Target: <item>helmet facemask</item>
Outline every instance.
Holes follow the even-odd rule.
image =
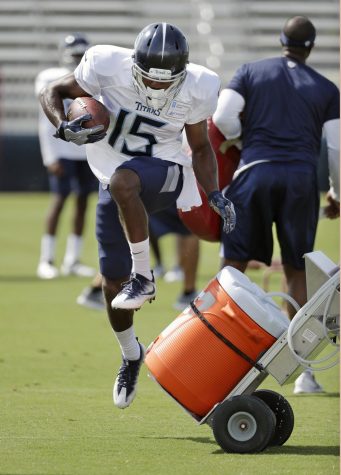
[[[138,94],[141,96],[148,106],[156,110],[162,109],[174,99],[179,92],[186,75],[186,71],[185,69],[177,74],[172,75],[170,70],[154,68],[150,68],[148,73],[142,69],[134,62],[132,68],[133,84]],[[161,83],[171,84],[166,89],[154,89],[144,84],[143,79],[154,81]]]
[[[181,31],[173,25],[166,23],[154,23],[145,27],[140,33],[135,41],[133,59],[132,73],[134,86],[137,92],[146,104],[154,109],[159,110],[163,108],[173,100],[179,92],[184,80],[186,76],[186,66],[188,63],[189,50],[187,40]],[[148,85],[148,81],[156,82],[160,84],[164,83],[165,87],[160,89],[154,89]]]

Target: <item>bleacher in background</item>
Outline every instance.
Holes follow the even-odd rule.
[[[220,74],[224,83],[229,79],[234,71],[242,62],[280,54],[278,34],[286,18],[298,14],[305,14],[312,19],[318,30],[317,45],[311,56],[310,64],[335,82],[339,81],[339,2],[335,0],[284,1],[268,0],[223,0],[201,1],[197,0],[147,1],[125,0],[121,1],[109,0],[0,0],[0,134],[37,134],[37,101],[34,95],[34,78],[40,70],[58,64],[58,43],[69,32],[77,31],[86,33],[93,44],[108,43],[131,47],[137,34],[143,26],[154,21],[164,21],[173,22],[181,28],[189,39],[191,60],[206,65]]]

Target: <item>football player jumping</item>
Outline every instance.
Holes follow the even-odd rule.
[[[166,208],[176,201],[178,208],[187,209],[202,204],[196,183],[196,179],[207,195],[210,205],[222,218],[225,231],[230,233],[234,228],[236,219],[233,204],[218,191],[216,162],[207,134],[206,119],[213,114],[217,104],[220,82],[217,75],[204,67],[188,62],[189,49],[185,36],[177,27],[166,23],[155,23],[144,28],[137,37],[134,50],[108,45],[95,46],[89,49],[74,72],[48,86],[40,95],[42,106],[47,116],[57,129],[56,136],[63,140],[86,144],[88,163],[101,183],[97,208],[96,231],[99,248],[100,271],[103,276],[103,287],[109,319],[120,346],[123,360],[115,382],[113,394],[115,405],[120,408],[128,407],[135,397],[138,374],[146,351],[136,338],[133,323],[133,313],[147,301],[153,301],[156,293],[155,281],[150,266],[148,226],[147,214]],[[63,98],[75,98],[80,96],[92,96],[104,103],[111,115],[111,125],[106,135],[97,127],[95,131],[82,128],[82,119],[68,123],[62,105]],[[183,128],[192,150],[192,160],[181,151]]]

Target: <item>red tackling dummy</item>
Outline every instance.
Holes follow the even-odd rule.
[[[207,241],[216,242],[220,242],[221,224],[221,218],[208,204],[207,196],[198,184],[199,189],[202,201],[202,205],[185,212],[178,210],[180,218],[189,230],[200,238]],[[223,189],[231,182],[233,174],[237,168],[240,157],[240,150],[233,145],[228,148],[224,154],[220,150],[221,144],[227,140],[214,124],[210,118],[208,121],[208,133],[211,144],[216,156],[218,169],[218,178],[219,190]]]

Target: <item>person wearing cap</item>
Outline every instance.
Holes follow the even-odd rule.
[[[223,266],[232,266],[244,272],[250,259],[270,265],[273,251],[273,224],[276,228],[288,292],[301,307],[307,300],[305,273],[304,254],[313,251],[319,215],[319,193],[317,171],[322,132],[327,140],[330,180],[330,189],[327,194],[328,205],[326,209],[327,218],[339,217],[339,91],[336,85],[306,64],[315,43],[316,30],[311,21],[303,16],[296,16],[287,20],[280,35],[282,55],[242,65],[220,95],[217,108],[213,116],[214,123],[228,140],[242,139],[241,161],[232,182],[224,194],[234,203],[238,219],[235,232],[222,236]],[[304,372],[296,381],[294,392],[321,392],[322,388],[315,380],[311,372]],[[288,304],[288,314],[292,318],[296,312],[292,306]]]
[[[40,147],[43,163],[46,168],[51,195],[51,203],[44,224],[44,233],[41,238],[40,255],[37,271],[37,276],[41,279],[53,279],[61,275],[73,275],[83,277],[92,277],[95,273],[94,269],[80,262],[82,248],[88,198],[91,192],[98,191],[98,182],[92,173],[87,162],[85,147],[81,148],[74,144],[60,141],[53,137],[54,128],[40,106],[39,113],[39,122],[38,126]],[[79,63],[83,55],[90,45],[85,35],[78,33],[71,33],[64,37],[59,46],[59,53],[60,65],[56,67],[51,67],[40,72],[35,81],[35,91],[37,96],[52,82],[59,79],[74,70]],[[72,218],[71,231],[67,237],[66,248],[60,271],[56,264],[56,255],[58,227],[66,201],[72,193],[75,197],[75,204]],[[66,111],[71,101],[67,99],[63,102]]]

